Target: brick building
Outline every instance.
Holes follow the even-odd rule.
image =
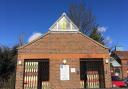
[[[16,89],[62,89],[71,88],[69,89],[78,88],[108,88],[112,87],[111,81],[110,68],[110,64],[108,61],[109,57],[110,59],[108,48],[107,48],[101,44],[93,40],[80,32],[76,25],[74,25],[70,19],[69,19],[65,13],[50,27],[48,32],[42,36],[36,39],[29,43],[18,48],[18,60],[17,64],[16,81]]]
[[[114,51],[111,56],[121,65],[118,67],[113,67],[114,71],[113,69],[113,73],[118,73],[121,79],[122,77],[123,79],[127,77],[128,77],[128,51]]]

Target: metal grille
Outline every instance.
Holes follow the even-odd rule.
[[[44,60],[44,61],[39,62],[39,70],[38,74],[39,72],[38,81],[38,89],[48,89],[49,85],[48,80],[49,82],[49,61],[48,60]]]
[[[37,89],[38,79],[38,62],[25,62],[25,69],[24,73],[25,71],[24,76],[24,89]]]
[[[34,60],[36,61],[31,60],[27,60],[25,61],[24,70],[24,89],[48,89],[49,87],[49,81],[48,83],[49,79],[49,60],[47,59],[43,59],[41,60]]]
[[[83,84],[85,85],[81,88],[104,88],[104,74],[103,65],[103,61],[96,59],[97,61],[90,59],[81,59],[80,62],[80,75],[81,81],[85,81],[84,82]]]

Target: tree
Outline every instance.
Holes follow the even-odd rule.
[[[95,18],[92,14],[91,11],[90,11],[86,8],[85,7],[83,3],[78,3],[80,4],[71,4],[69,7],[69,9],[67,13],[69,17],[80,30],[81,32],[87,35],[89,35],[91,32],[93,27],[95,27]]]
[[[81,2],[77,4],[71,4],[69,7],[67,14],[69,17],[80,30],[83,34],[85,34],[89,36],[93,39],[102,44],[104,44],[103,39],[104,39],[102,35],[103,34],[97,31],[98,27],[97,29],[97,24],[95,22],[95,18],[91,11],[85,7],[84,3]]]
[[[94,27],[92,33],[91,31],[90,37],[96,41],[104,45],[105,44],[103,34],[102,36],[101,32],[98,31],[98,27]]]
[[[9,78],[11,74],[15,71],[16,64],[17,52],[17,48],[16,50],[17,46],[15,46],[11,49],[7,47],[3,46],[1,46],[0,49],[0,77],[1,79],[5,79],[5,80]]]

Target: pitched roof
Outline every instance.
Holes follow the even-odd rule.
[[[108,53],[108,49],[95,41],[86,36],[79,32],[54,32],[50,32],[41,37],[28,44],[23,46],[19,48],[20,52],[33,52],[50,53]]]
[[[18,48],[20,50],[23,52],[24,51],[31,51],[31,52],[35,50],[35,51],[37,50],[41,52],[47,53],[51,52],[49,53],[70,53],[68,52],[73,53],[108,53],[108,48],[101,44],[95,41],[89,37],[85,35],[80,32],[79,31],[78,27],[71,21],[65,13],[50,27],[50,28],[48,32],[40,37],[27,44],[24,45]],[[65,20],[64,21],[68,21],[66,23],[69,28],[68,30],[66,26],[66,29],[61,28],[61,27],[59,28],[54,29],[56,25],[58,27],[59,23],[58,21],[59,21],[64,18],[62,17],[64,17]],[[62,22],[63,24],[63,20]]]
[[[110,61],[113,67],[120,67],[121,65],[113,56],[112,58],[111,56]]]
[[[128,51],[115,51],[114,54],[115,54],[121,59],[128,59]]]

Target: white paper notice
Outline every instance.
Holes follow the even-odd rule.
[[[71,68],[71,72],[74,73],[76,72],[76,69],[75,68]]]
[[[60,65],[60,80],[69,80],[69,65]]]

